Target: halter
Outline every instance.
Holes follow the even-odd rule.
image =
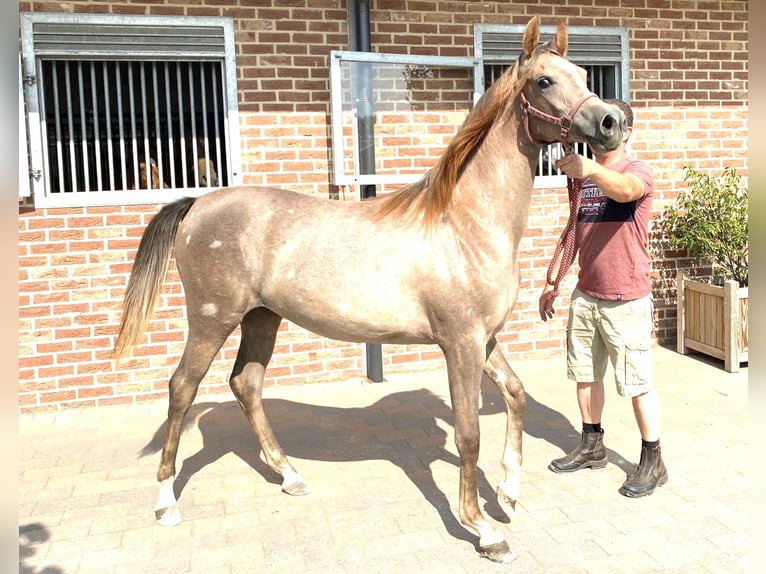
[[[524,116],[524,125],[526,134],[530,141],[538,145],[544,145],[551,142],[543,142],[538,140],[532,136],[529,126],[529,114],[560,127],[560,141],[566,150],[569,146],[567,139],[568,133],[572,126],[573,119],[575,115],[586,101],[593,97],[597,97],[596,93],[590,92],[578,101],[566,116],[559,118],[546,113],[536,108],[528,101],[523,92],[520,92],[521,103]]]

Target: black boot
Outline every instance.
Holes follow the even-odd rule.
[[[558,473],[564,473],[573,472],[588,467],[595,469],[599,469],[607,466],[607,457],[606,450],[603,443],[603,430],[599,432],[582,432],[580,444],[571,452],[562,458],[553,460],[548,467],[552,471]]]
[[[657,486],[662,486],[667,482],[668,478],[667,471],[661,456],[661,449],[659,445],[652,447],[642,446],[640,461],[637,467],[620,488],[619,492],[625,496],[635,498],[651,495]]]

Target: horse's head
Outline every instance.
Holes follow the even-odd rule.
[[[533,18],[527,25],[523,38],[523,51],[519,65],[519,76],[524,82],[519,95],[524,112],[527,136],[535,143],[540,144],[560,141],[565,144],[579,141],[588,143],[595,152],[602,153],[616,149],[626,136],[626,126],[624,114],[618,108],[604,102],[589,90],[586,81],[586,71],[565,59],[568,41],[566,25],[559,21],[555,37],[538,47],[539,31],[537,19]]]

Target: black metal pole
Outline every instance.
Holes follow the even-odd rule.
[[[359,137],[359,173],[363,175],[371,175],[375,173],[374,128],[374,111],[371,64],[359,63],[357,69],[358,86],[355,93],[357,116],[357,125]],[[352,32],[352,49],[358,51],[371,52],[369,0],[351,1],[349,7],[349,25]],[[382,345],[374,343],[365,343],[365,362],[366,376],[373,382],[383,382]],[[376,185],[363,183],[360,187],[360,196],[362,200],[376,196]],[[370,281],[377,280],[371,276]]]

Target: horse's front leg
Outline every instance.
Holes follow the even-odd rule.
[[[488,345],[489,355],[484,368],[485,374],[496,384],[502,395],[506,406],[507,422],[505,443],[501,463],[505,473],[504,480],[499,483],[497,490],[497,501],[510,520],[515,514],[515,507],[519,496],[522,459],[522,440],[523,420],[526,404],[525,393],[523,384],[508,363],[494,339]]]
[[[481,512],[478,501],[477,471],[480,443],[479,410],[479,398],[483,366],[486,359],[485,349],[480,346],[462,341],[452,349],[443,349],[447,365],[450,393],[454,417],[455,440],[460,460],[459,513],[461,522],[479,535],[479,550],[481,555],[495,562],[508,563],[516,557],[501,533]]]

